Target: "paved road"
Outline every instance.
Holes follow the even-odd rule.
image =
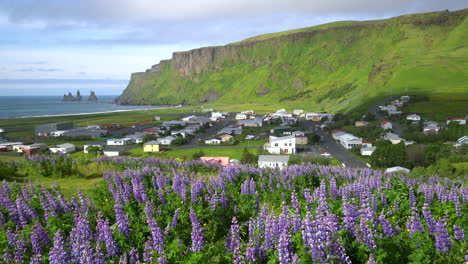
[[[385,103],[393,98],[392,96],[388,96],[370,106],[368,110],[368,112],[369,112],[375,115],[376,120],[381,121],[385,120],[385,116],[379,113],[379,106],[384,105]],[[392,128],[393,132],[401,137],[403,133],[403,128],[400,123],[392,122]]]
[[[321,136],[323,140],[321,142],[321,146],[322,150],[327,152],[331,154],[335,158],[339,160],[340,162],[344,163],[346,167],[357,168],[367,168],[365,163],[357,159],[353,156],[344,148],[339,144],[329,137],[329,135],[315,126],[319,123],[308,121],[303,121],[304,126],[308,131],[313,132]]]

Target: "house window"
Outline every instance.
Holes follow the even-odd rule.
[[[283,144],[286,146],[287,146],[287,143]]]
[[[289,143],[289,146],[292,146],[292,143]]]
[[[275,147],[278,147],[278,143],[275,143]]]

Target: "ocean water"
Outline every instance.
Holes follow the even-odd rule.
[[[117,96],[113,95],[98,95],[98,102],[92,102],[85,101],[75,102],[62,102],[62,96],[0,96],[0,119],[27,117],[47,116],[70,115],[96,113],[125,111],[136,110],[141,110],[163,108],[163,106],[125,106],[114,104],[113,101]],[[87,100],[88,95],[83,95],[84,99]]]

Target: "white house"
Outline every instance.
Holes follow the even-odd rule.
[[[288,166],[289,156],[287,155],[260,155],[258,161],[258,166],[261,168],[277,168],[281,169],[286,167]]]
[[[120,138],[118,139],[108,139],[107,141],[107,145],[112,146],[120,146],[132,144],[133,140],[132,138]]]
[[[401,172],[408,173],[411,171],[408,169],[403,167],[397,166],[395,167],[387,168],[385,171],[385,173],[390,173]]]
[[[69,143],[66,143],[62,144],[50,147],[49,150],[53,153],[61,153],[65,154],[75,152],[76,150],[76,149],[75,145]]]
[[[456,143],[455,146],[456,147],[458,147],[464,144],[468,144],[468,136],[464,136],[460,138],[459,138]]]
[[[68,131],[69,130],[59,130],[61,131],[56,131],[50,132],[50,134],[49,135],[53,137],[54,137],[64,136],[64,133]]]
[[[279,154],[283,153],[288,154],[292,154],[296,153],[296,138],[293,136],[278,137],[270,136],[269,141],[269,142],[264,144],[264,149],[271,154]]]
[[[211,118],[214,119],[218,119],[223,118],[223,114],[220,112],[212,112],[211,114]]]
[[[385,120],[381,122],[381,128],[385,130],[388,129],[392,129],[392,125],[389,121]]]
[[[376,147],[365,147],[367,148],[362,148],[361,151],[361,155],[364,156],[371,156],[376,149]]]
[[[295,109],[294,111],[293,109],[293,114],[299,116],[303,114],[304,114],[304,110],[300,109]]]
[[[236,120],[244,120],[248,119],[248,115],[240,113],[241,114],[236,114]]]
[[[209,145],[214,144],[220,144],[221,142],[221,140],[216,138],[211,138],[213,139],[209,139],[205,140],[205,144],[211,144]]]
[[[87,143],[83,145],[83,151],[84,153],[88,153],[88,148],[91,147],[97,147],[100,149],[98,150],[103,150],[106,144],[105,142],[89,142],[91,143]]]
[[[21,145],[23,145],[23,142],[3,142],[1,143],[0,144],[0,149],[8,149],[6,150],[10,151],[14,149],[14,146]]]
[[[355,136],[351,134],[346,133],[338,138],[338,140],[343,147],[347,149],[351,149],[354,147],[363,145],[362,144],[362,139]]]
[[[157,142],[161,145],[171,145],[172,143],[176,138],[172,136],[168,136],[166,137],[157,139]]]
[[[460,124],[461,125],[466,125],[466,119],[464,118],[451,118],[447,120],[447,124],[449,124],[451,122],[456,122]]]
[[[420,121],[421,119],[419,115],[415,114],[410,114],[412,115],[408,115],[406,118],[407,120],[414,121]]]
[[[336,130],[332,131],[332,138],[338,141],[340,136],[347,134],[347,133],[342,130]]]
[[[440,128],[438,124],[434,122],[426,122],[423,128],[423,132],[424,134],[435,133],[437,134],[439,132]]]
[[[410,100],[410,96],[402,96],[401,95],[400,100],[404,102],[408,102]]]
[[[197,117],[194,115],[190,115],[192,116],[188,116],[181,119],[183,121],[188,122]]]
[[[402,141],[404,141],[404,139],[400,137],[396,134],[388,132],[388,133],[385,134],[383,138],[386,140],[390,140],[392,143],[393,144],[397,144],[401,142]]]
[[[103,152],[104,155],[109,157],[120,156],[124,150],[123,148],[119,147],[108,147],[104,149]]]

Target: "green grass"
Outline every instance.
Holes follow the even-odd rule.
[[[8,162],[13,161],[23,161],[23,157],[21,156],[0,156],[0,161]]]
[[[205,152],[205,156],[227,156],[231,159],[241,159],[244,148],[208,148],[198,147],[200,148],[184,149],[169,149],[163,152],[159,153],[144,153],[142,148],[134,149],[129,152],[133,155],[137,155],[145,157],[150,156],[162,158],[178,159],[187,160],[191,160],[194,153],[201,151]],[[249,147],[248,150],[253,153],[258,154],[258,148],[254,147]]]
[[[468,112],[468,93],[461,93],[459,94],[434,94],[429,96],[429,101],[411,103],[407,108],[407,112],[413,112],[418,113],[423,115],[423,117],[430,118],[440,121],[446,120],[447,118],[458,117],[464,117]]]
[[[369,21],[359,22],[347,21],[327,24],[314,27],[270,34],[259,36],[226,46],[208,48],[216,51],[214,58],[200,56],[189,63],[200,71],[190,70],[189,75],[182,75],[176,70],[184,66],[174,64],[184,60],[181,53],[175,53],[174,60],[162,62],[160,72],[135,74],[121,98],[137,103],[184,103],[199,104],[204,102],[206,106],[232,111],[251,109],[264,112],[285,108],[289,110],[301,108],[307,111],[346,111],[388,95],[417,94],[443,94],[449,96],[468,93],[468,47],[465,42],[468,31],[467,10],[409,15],[380,21]]]

